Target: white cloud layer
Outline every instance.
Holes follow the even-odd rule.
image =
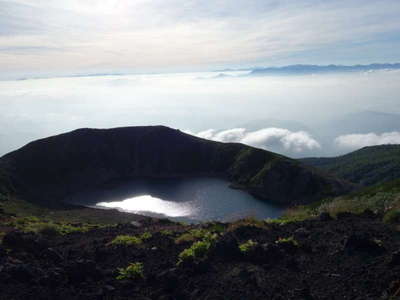
[[[322,75],[298,77],[229,77],[218,80],[212,79],[198,80],[199,77],[206,78],[213,78],[219,73],[190,73],[112,76],[103,76],[21,80],[13,81],[0,81],[0,156],[33,140],[83,127],[107,128],[123,126],[164,125],[179,129],[187,128],[196,133],[208,128],[237,128],[226,133],[214,130],[202,132],[202,137],[229,140],[250,139],[249,143],[256,145],[261,144],[254,136],[263,136],[264,140],[268,140],[268,149],[276,152],[281,151],[290,156],[331,156],[346,153],[346,149],[340,149],[332,143],[338,135],[358,132],[356,128],[365,128],[364,124],[371,124],[366,131],[360,133],[400,131],[394,115],[388,123],[384,115],[379,117],[380,123],[369,121],[375,114],[364,115],[361,119],[350,116],[351,123],[341,121],[344,114],[368,110],[400,114],[399,98],[400,90],[400,71],[362,74],[334,75]],[[301,130],[308,132],[322,146],[306,153],[287,153],[286,148],[295,149],[296,143],[301,145],[300,149],[307,149],[307,135],[297,133]],[[248,134],[259,129],[271,127],[285,128],[291,131],[274,130],[274,135],[267,131],[261,131],[256,134]],[[271,119],[290,120],[296,122],[270,122]],[[331,131],[339,121],[342,125],[339,131]],[[294,143],[295,137],[302,142]],[[267,137],[273,135],[275,140]],[[273,141],[277,141],[273,148]]]
[[[379,134],[372,133],[364,134],[352,134],[344,135],[340,136],[335,139],[335,144],[339,147],[343,149],[357,149],[368,146],[388,144],[400,144],[400,132],[396,131],[392,131],[394,132],[390,132]]]
[[[274,128],[266,128],[254,131],[248,131],[244,128],[235,128],[221,131],[217,131],[213,129],[202,131],[196,134],[198,136],[207,139],[224,142],[237,142],[272,151],[287,153],[301,153],[322,148],[320,144],[308,133],[304,131],[293,132],[289,130],[280,128]]]

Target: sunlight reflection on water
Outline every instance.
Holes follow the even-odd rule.
[[[157,214],[162,214],[171,217],[187,217],[192,215],[196,213],[197,209],[189,202],[182,203],[167,201],[154,197],[150,195],[143,195],[141,196],[133,197],[122,201],[108,202],[101,202],[96,204],[96,206],[110,208],[115,208],[134,213],[141,214],[148,212],[151,212]]]
[[[227,181],[215,178],[202,178],[175,179],[143,179],[131,180],[85,191],[71,196],[68,200],[70,203],[106,209],[113,209],[152,217],[169,218],[181,221],[190,222],[213,221],[230,221],[245,217],[252,216],[262,219],[280,217],[284,208],[275,206],[266,201],[261,201],[241,190],[231,189]]]

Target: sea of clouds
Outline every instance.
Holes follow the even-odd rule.
[[[320,142],[309,133],[305,131],[291,131],[287,129],[270,127],[272,128],[265,128],[253,131],[250,131],[244,128],[236,128],[221,130],[210,129],[202,131],[196,133],[189,130],[184,132],[206,139],[222,142],[242,143],[251,146],[295,157],[299,157],[303,156],[312,155],[319,152],[322,147]],[[344,153],[368,146],[390,144],[400,144],[400,132],[395,131],[391,132],[378,134],[373,133],[361,134],[349,134],[336,137],[330,147],[335,149],[339,153]]]
[[[33,140],[83,127],[108,128],[122,126],[153,125],[164,125],[188,131],[197,136],[218,141],[243,143],[293,157],[339,155],[367,145],[399,143],[399,128],[388,126],[378,132],[373,128],[360,132],[348,129],[337,134],[328,131],[335,128],[343,115],[366,110],[399,114],[398,96],[400,92],[400,71],[378,71],[380,72],[326,75],[250,77],[243,73],[230,72],[228,77],[214,78],[221,72],[134,75],[93,76],[13,80],[0,81],[0,155],[16,149]],[[305,125],[298,127],[266,122],[254,127],[240,125],[256,120],[270,120],[272,118],[294,122]],[[320,125],[330,119],[329,125]]]

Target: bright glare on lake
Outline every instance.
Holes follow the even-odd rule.
[[[189,204],[185,203],[178,203],[170,201],[165,201],[161,199],[153,197],[150,195],[144,195],[127,199],[122,201],[110,202],[101,202],[96,205],[100,207],[113,208],[117,208],[129,212],[140,214],[152,213],[155,214],[163,214],[170,217],[182,217],[189,216],[195,213],[196,209]]]
[[[167,179],[135,180],[94,190],[83,192],[68,199],[71,203],[109,209],[113,208],[122,211],[155,217],[167,218],[189,222],[210,221],[214,220],[223,221],[229,221],[245,217],[252,216],[262,219],[280,217],[283,208],[275,206],[265,201],[258,200],[242,190],[230,189],[229,182],[215,178],[189,178],[187,179]]]

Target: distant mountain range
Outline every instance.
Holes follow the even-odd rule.
[[[378,146],[372,146],[363,148],[345,155],[331,158],[309,158],[299,159],[302,163],[307,164],[326,171],[340,178],[356,183],[368,186],[400,178],[400,145],[380,145]]]
[[[294,75],[317,74],[335,73],[352,72],[363,72],[379,70],[392,69],[400,69],[400,63],[381,63],[383,64],[373,63],[375,64],[361,65],[352,65],[348,66],[344,65],[305,65],[301,64],[278,67],[254,68],[247,76],[268,75]]]

